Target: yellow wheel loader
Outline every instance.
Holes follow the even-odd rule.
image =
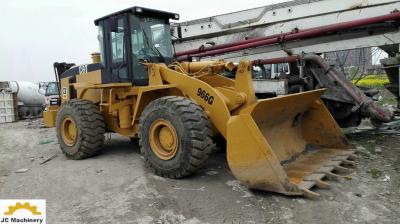
[[[353,164],[354,154],[337,124],[319,98],[325,90],[319,90],[261,100],[256,99],[252,83],[252,62],[243,59],[238,65],[222,61],[194,62],[174,62],[169,19],[180,19],[178,14],[138,7],[134,7],[94,20],[99,29],[100,55],[92,54],[93,64],[75,66],[71,64],[59,63],[55,64],[56,74],[60,84],[60,101],[47,107],[44,120],[46,127],[56,127],[60,146],[65,155],[71,159],[83,159],[95,155],[102,148],[105,132],[114,132],[130,138],[139,138],[139,144],[146,163],[157,175],[172,178],[181,178],[192,174],[203,165],[214,145],[213,136],[222,135],[227,143],[227,161],[234,176],[249,188],[277,192],[287,195],[298,195],[315,196],[319,194],[308,190],[315,186],[324,187],[329,185],[323,179],[338,176],[333,170],[345,170],[342,164]],[[235,80],[221,75],[225,71],[236,71]]]

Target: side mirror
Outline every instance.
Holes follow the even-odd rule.
[[[118,21],[116,17],[113,17],[109,19],[110,31],[113,32],[118,32]]]

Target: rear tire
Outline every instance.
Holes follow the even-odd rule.
[[[98,153],[104,143],[105,123],[102,115],[98,107],[90,101],[85,100],[73,99],[64,104],[59,111],[56,118],[57,136],[61,149],[67,158],[77,160],[88,158]]]
[[[139,135],[139,144],[147,166],[160,176],[172,178],[181,178],[192,174],[198,170],[205,162],[208,157],[209,151],[215,146],[212,141],[212,137],[211,126],[205,113],[201,107],[184,97],[168,96],[153,101],[147,105],[140,118],[139,125],[140,130]]]

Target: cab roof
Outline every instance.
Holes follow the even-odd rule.
[[[118,15],[130,12],[135,14],[138,15],[149,15],[162,18],[177,20],[179,20],[179,15],[180,14],[163,11],[152,9],[147,8],[138,6],[133,6],[135,7],[128,8],[102,17],[95,20],[94,22],[96,26],[97,26],[100,21],[107,19],[111,17],[118,16]]]

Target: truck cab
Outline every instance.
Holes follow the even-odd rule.
[[[47,85],[45,92],[46,101],[46,106],[57,105],[59,105],[60,97],[59,87],[58,82],[49,82]]]

